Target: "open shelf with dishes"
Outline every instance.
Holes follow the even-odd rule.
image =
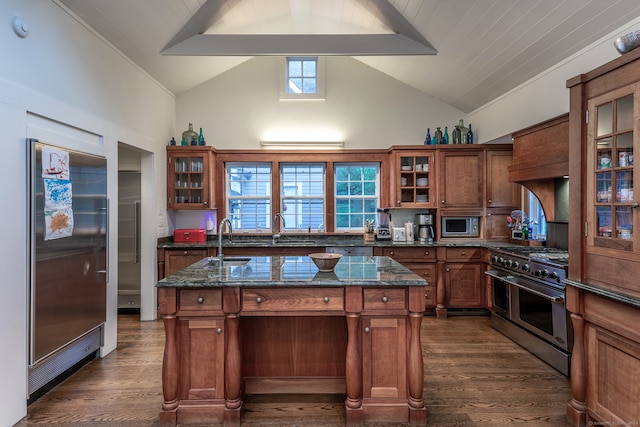
[[[435,181],[430,177],[434,176],[434,169],[435,165],[434,158],[434,151],[420,151],[416,150],[411,152],[401,152],[395,153],[394,160],[397,173],[394,177],[395,181],[395,207],[433,207],[435,200]]]

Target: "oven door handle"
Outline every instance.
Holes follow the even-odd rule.
[[[550,296],[527,287],[508,279],[515,278],[515,276],[509,275],[501,275],[495,270],[490,270],[485,272],[485,274],[492,277],[519,288],[553,302],[556,303],[562,303],[565,299],[561,296]]]

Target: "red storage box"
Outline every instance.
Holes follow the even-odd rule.
[[[206,233],[204,229],[175,229],[173,239],[174,243],[202,243],[206,242],[207,238]]]

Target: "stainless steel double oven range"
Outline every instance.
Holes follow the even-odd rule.
[[[568,313],[565,306],[565,287],[562,282],[566,277],[568,262],[568,252],[560,249],[522,246],[524,247],[493,249],[490,252],[491,269],[485,273],[491,277],[492,287],[492,323],[493,327],[565,375],[569,375],[570,360],[573,343],[573,333]]]

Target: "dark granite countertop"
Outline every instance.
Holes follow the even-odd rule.
[[[334,272],[320,272],[311,259],[306,256],[258,256],[256,257],[231,257],[220,266],[217,257],[203,259],[180,271],[159,281],[156,287],[192,287],[257,286],[378,286],[427,286],[428,282],[399,263],[388,257],[370,256],[343,256],[336,266]]]
[[[261,247],[265,248],[274,247],[421,247],[475,247],[498,248],[517,246],[508,242],[500,241],[490,241],[479,239],[442,239],[432,244],[421,243],[417,241],[410,242],[376,241],[370,242],[364,241],[363,236],[325,235],[299,235],[283,236],[274,244],[270,235],[260,236],[234,236],[231,242],[224,238],[223,247],[237,248],[246,247]],[[165,249],[208,248],[218,248],[218,237],[209,238],[205,243],[174,243],[172,237],[158,239],[157,247]]]
[[[590,292],[597,295],[608,298],[615,301],[631,305],[640,309],[640,299],[620,292],[617,292],[607,288],[591,284],[584,283],[569,279],[566,279],[562,282],[567,285]]]

